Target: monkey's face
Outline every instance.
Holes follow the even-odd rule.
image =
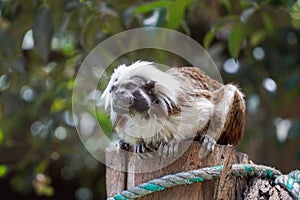
[[[143,114],[147,114],[148,110],[155,99],[154,92],[155,82],[151,81],[147,81],[140,77],[134,77],[126,81],[121,84],[115,84],[110,88],[110,92],[112,97],[112,101],[111,104],[113,112],[114,112],[120,115],[132,115],[136,113]]]

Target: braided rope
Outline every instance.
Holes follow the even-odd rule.
[[[170,175],[167,175],[160,178],[152,180],[129,189],[121,192],[113,197],[108,198],[107,200],[126,200],[138,198],[154,192],[160,191],[169,188],[176,186],[196,183],[201,182],[212,179],[216,177],[220,177],[224,166],[220,165],[218,166],[208,167],[190,171],[186,172],[182,172]],[[231,171],[231,175],[235,177],[241,176],[245,177],[249,177],[253,176],[257,177],[275,179],[275,177],[279,185],[286,184],[278,177],[282,177],[281,172],[273,168],[267,166],[250,164],[233,164]],[[290,176],[295,180],[292,185],[290,179],[287,179],[291,186],[289,187],[299,192],[299,187],[300,181],[300,171],[297,171],[294,176]],[[297,179],[294,177],[298,177]],[[299,194],[298,192],[298,198]]]
[[[294,199],[300,199],[300,171],[298,170],[296,170],[289,173],[290,174],[278,176],[275,180],[275,184],[277,184],[284,188],[286,190],[292,195]]]

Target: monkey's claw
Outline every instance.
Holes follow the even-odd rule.
[[[118,144],[118,149],[120,149],[126,151],[130,151],[131,148],[129,144],[125,142],[123,141],[125,140],[120,140]]]
[[[138,144],[134,146],[133,150],[134,154],[135,152],[139,158],[144,159],[149,159],[154,157],[153,151],[155,151],[154,149],[143,142],[143,143]]]
[[[178,143],[176,142],[171,142],[167,143],[161,143],[158,150],[158,155],[163,158],[168,158],[175,157],[177,156],[179,152],[178,147]]]
[[[199,135],[199,138],[197,138],[199,142],[199,144],[202,149],[201,153],[200,154],[200,158],[203,158],[213,151],[216,144],[216,141],[211,137],[208,135],[203,134]]]

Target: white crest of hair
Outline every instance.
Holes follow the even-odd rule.
[[[112,86],[113,86],[115,82],[118,78],[120,75],[121,77],[122,72],[126,70],[126,66],[124,63],[122,66],[121,64],[118,68],[114,69],[114,73],[113,73],[109,82],[106,88],[103,92],[101,96],[101,101],[104,101],[105,109],[107,109],[110,103],[111,99],[111,95],[109,91]]]
[[[119,67],[115,69],[113,75],[112,73],[111,79],[107,87],[103,93],[101,99],[105,101],[105,108],[107,108],[110,103],[111,99],[111,94],[110,96],[109,89],[114,85],[118,85],[131,78],[137,76],[141,77],[148,81],[155,81],[155,92],[157,92],[158,97],[163,97],[171,107],[172,102],[177,105],[177,98],[179,93],[180,87],[179,81],[172,75],[167,73],[163,72],[156,68],[155,64],[153,62],[143,61],[138,61],[128,66],[124,65],[120,65]]]

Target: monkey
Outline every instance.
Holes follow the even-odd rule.
[[[119,147],[126,150],[132,149],[134,153],[141,153],[157,151],[170,143],[177,143],[183,140],[192,139],[209,143],[208,148],[208,152],[212,151],[215,143],[222,144],[237,144],[241,141],[244,130],[245,120],[245,110],[246,108],[243,94],[238,87],[232,84],[223,84],[213,79],[197,67],[174,67],[164,71],[159,70],[155,63],[144,61],[138,61],[128,66],[121,65],[115,69],[107,86],[102,94],[101,99],[104,103],[105,109],[110,108],[110,119],[113,124],[120,138]]]

